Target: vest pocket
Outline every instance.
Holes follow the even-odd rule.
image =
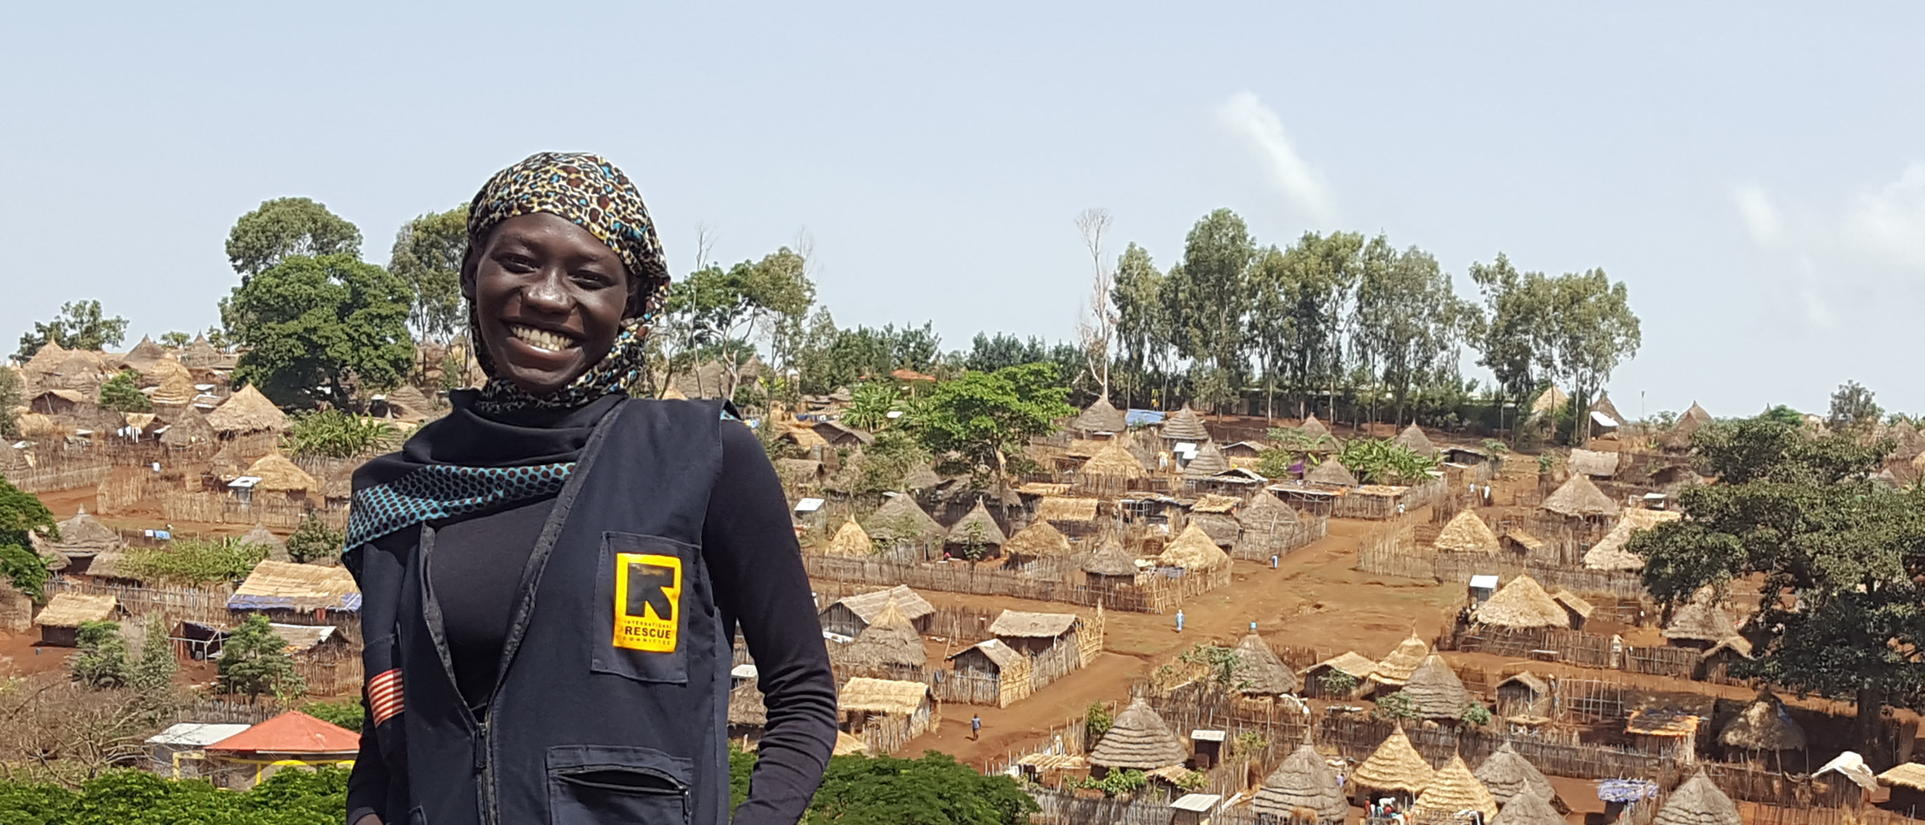
[[[688,683],[688,621],[685,612],[692,607],[693,566],[701,562],[694,547],[663,537],[605,531],[601,543],[596,582],[595,612],[599,632],[590,637],[590,671],[617,675],[643,682],[682,684]]]
[[[613,822],[656,823],[689,823],[689,792],[693,773],[692,762],[649,748],[629,746],[570,745],[550,747],[547,752],[547,788],[550,825],[596,825]]]

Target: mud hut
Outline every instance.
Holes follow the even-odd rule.
[[[1187,756],[1186,750],[1164,720],[1140,697],[1136,697],[1124,711],[1116,716],[1110,728],[1087,757],[1089,765],[1102,771],[1129,769],[1147,771],[1183,764]]]
[[[1428,438],[1421,428],[1414,422],[1398,434],[1394,441],[1398,444],[1421,456],[1428,458],[1436,458],[1439,454],[1439,450]]]
[[[890,600],[852,641],[835,649],[837,664],[853,673],[884,678],[921,681],[927,662],[927,652],[918,631],[895,601]]]
[[[1316,417],[1314,413],[1310,413],[1300,424],[1296,429],[1308,439],[1313,441],[1321,439],[1334,439],[1333,433]]]
[[[1192,480],[1206,478],[1232,468],[1228,459],[1214,441],[1205,441],[1199,448],[1195,458],[1190,460],[1183,468],[1183,473],[1186,478]]]
[[[1501,550],[1499,538],[1483,519],[1467,508],[1454,516],[1439,533],[1433,545],[1438,551],[1465,553],[1495,554]]]
[[[1566,821],[1563,816],[1553,805],[1537,792],[1529,791],[1515,795],[1503,803],[1497,816],[1489,821],[1490,825],[1565,825]]]
[[[1808,737],[1802,727],[1791,717],[1780,699],[1767,690],[1729,722],[1719,734],[1719,743],[1730,753],[1742,754],[1744,761],[1781,761],[1785,753],[1806,750]]]
[[[159,435],[159,443],[171,452],[204,452],[211,449],[218,442],[217,435],[202,413],[190,407],[184,407],[172,415]]]
[[[1684,605],[1678,609],[1663,630],[1664,637],[1673,643],[1707,649],[1724,640],[1738,635],[1736,624],[1721,605],[1715,591],[1708,587],[1700,590]]]
[[[1681,519],[1683,515],[1679,512],[1634,508],[1624,510],[1609,532],[1586,552],[1581,562],[1589,569],[1603,570],[1638,571],[1644,567],[1644,559],[1625,548],[1628,541],[1638,533],[1651,529],[1660,524]]]
[[[852,516],[841,526],[823,550],[823,555],[828,556],[850,558],[865,558],[875,553],[875,547],[869,535]]]
[[[319,482],[279,452],[270,452],[249,466],[243,475],[261,479],[252,489],[256,492],[280,493],[292,498],[299,498],[319,489]]]
[[[262,524],[257,523],[252,529],[240,538],[239,543],[243,545],[256,545],[266,548],[266,559],[276,561],[291,561],[285,541],[272,532]]]
[[[1236,497],[1226,495],[1208,494],[1198,499],[1189,506],[1187,519],[1188,523],[1196,525],[1220,547],[1228,547],[1236,544],[1240,533],[1240,525],[1233,514],[1242,501]]]
[[[1068,539],[1047,520],[1038,520],[1016,533],[1003,545],[1003,551],[1015,564],[1028,565],[1047,559],[1068,559],[1074,552]]]
[[[1101,395],[1074,419],[1069,428],[1085,437],[1107,434],[1124,433],[1127,428],[1125,414],[1112,405],[1107,395]]]
[[[90,514],[82,506],[74,516],[57,524],[60,539],[41,543],[43,549],[55,553],[70,564],[78,566],[98,553],[121,550],[124,546],[124,542],[118,533]]]
[[[1713,421],[1712,417],[1695,401],[1688,410],[1678,419],[1677,423],[1658,440],[1659,447],[1669,451],[1686,451],[1692,448],[1693,438],[1698,431]]]
[[[1409,699],[1420,718],[1450,722],[1461,721],[1467,707],[1476,704],[1457,675],[1439,655],[1431,654],[1414,670],[1401,691]]]
[[[1549,683],[1529,671],[1523,671],[1505,678],[1496,685],[1495,690],[1498,715],[1525,720],[1541,719],[1547,716],[1552,696]]]
[[[39,384],[44,388],[78,390],[90,396],[95,395],[110,373],[106,368],[102,353],[79,350],[71,350],[65,353],[51,371],[42,376]]]
[[[1575,473],[1562,485],[1542,502],[1541,507],[1549,512],[1572,519],[1603,519],[1618,515],[1621,508],[1584,475]]]
[[[1004,707],[1029,696],[1033,691],[1030,660],[998,639],[988,639],[952,654],[947,658],[954,679],[963,680],[980,689],[975,691],[970,703],[986,703]],[[953,701],[956,696],[947,694]]]
[[[1274,697],[1298,693],[1300,685],[1297,675],[1280,661],[1267,643],[1255,632],[1245,636],[1232,651],[1238,663],[1235,672],[1236,693],[1247,696],[1265,696]]]
[[[876,541],[891,545],[903,543],[920,546],[940,541],[945,534],[941,525],[910,496],[895,493],[869,516],[864,525],[869,536]]]
[[[72,647],[77,644],[76,636],[78,628],[84,623],[113,620],[119,612],[118,600],[112,595],[86,595],[64,592],[55,595],[33,620],[33,625],[41,629],[41,645]]]
[[[1334,457],[1330,456],[1305,473],[1303,480],[1308,483],[1332,487],[1355,488],[1359,483],[1355,476]]]
[[[1653,825],[1742,825],[1742,820],[1733,801],[1707,777],[1701,769],[1673,791],[1653,820]]]
[[[1301,528],[1302,521],[1297,511],[1268,490],[1259,490],[1237,510],[1235,517],[1239,527],[1238,547],[1240,553],[1255,553],[1259,558],[1266,553],[1280,555],[1289,551]]]
[[[928,629],[928,619],[935,611],[933,605],[906,585],[896,586],[842,598],[832,603],[821,612],[819,619],[823,631],[849,638],[855,638],[892,602],[920,633]]]
[[[1158,566],[1181,568],[1187,571],[1202,572],[1211,571],[1229,564],[1230,558],[1199,525],[1191,522],[1175,540],[1171,542],[1157,558]]]
[[[1473,773],[1460,755],[1453,754],[1450,762],[1434,774],[1432,781],[1419,795],[1413,808],[1413,820],[1418,823],[1455,821],[1458,812],[1467,810],[1477,812],[1486,823],[1498,814],[1498,803],[1490,791]]]
[[[1099,549],[1084,559],[1082,566],[1091,587],[1107,589],[1134,584],[1138,572],[1134,557],[1126,551],[1118,540],[1112,536],[1104,541]]]
[[[1301,822],[1299,811],[1308,811],[1314,814],[1318,825],[1342,825],[1348,817],[1348,807],[1335,773],[1327,761],[1308,740],[1308,728],[1305,740],[1264,780],[1252,802],[1253,809],[1257,814],[1285,822]]]
[[[23,377],[32,382],[37,382],[53,372],[69,352],[54,341],[48,339],[22,367]]]
[[[948,530],[945,543],[955,556],[962,557],[975,553],[980,557],[992,557],[998,554],[1007,540],[1004,534],[986,508],[982,500],[978,499],[972,509]]]
[[[1166,417],[1161,430],[1161,438],[1170,442],[1193,442],[1200,443],[1211,439],[1208,431],[1199,415],[1186,402],[1180,409]]]
[[[1547,807],[1560,806],[1555,789],[1544,774],[1526,758],[1516,752],[1509,742],[1504,742],[1476,769],[1475,776],[1485,786],[1500,805],[1508,805],[1521,795],[1534,797],[1546,803]]]
[[[857,677],[848,680],[838,691],[837,701],[842,730],[865,739],[873,750],[881,752],[870,739],[884,737],[906,741],[936,728],[940,721],[939,707],[928,685],[918,681],[902,681]]]
[[[1352,773],[1351,780],[1363,797],[1375,793],[1387,793],[1409,800],[1424,791],[1433,780],[1434,772],[1410,742],[1400,724]]]
[[[215,369],[226,361],[226,357],[207,340],[204,335],[197,335],[180,354],[180,360],[185,366],[195,369]]]
[[[167,352],[147,336],[143,337],[137,344],[118,360],[119,366],[143,373],[152,368],[163,359],[167,357]]]
[[[1740,661],[1754,660],[1753,645],[1748,639],[1741,636],[1733,635],[1714,644],[1701,655],[1695,674],[1696,678],[1705,679],[1728,674],[1732,665]]]
[[[1570,614],[1530,575],[1519,575],[1497,590],[1493,596],[1473,611],[1472,620],[1478,624],[1509,629],[1546,628],[1570,628]]]
[[[236,392],[206,417],[208,422],[221,438],[230,439],[257,434],[278,435],[287,429],[288,421],[285,415],[251,384]]]
[[[1082,488],[1105,489],[1114,488],[1118,490],[1146,476],[1145,466],[1126,446],[1121,439],[1114,439],[1106,443],[1079,468],[1076,479],[1076,485]]]
[[[1376,668],[1377,663],[1352,651],[1347,651],[1341,655],[1319,662],[1303,671],[1303,688],[1306,696],[1331,699],[1351,699],[1359,694]],[[1333,685],[1349,684],[1348,690],[1338,690]]]
[[[1369,676],[1370,681],[1381,687],[1402,687],[1431,653],[1429,645],[1414,633],[1400,643],[1382,660],[1375,665]]]

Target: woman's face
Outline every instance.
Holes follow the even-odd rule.
[[[564,388],[601,360],[609,351],[630,306],[634,283],[616,253],[587,231],[565,219],[549,213],[531,213],[500,222],[479,250],[471,250],[463,271],[463,293],[473,304],[480,335],[500,377],[535,395],[545,395]]]

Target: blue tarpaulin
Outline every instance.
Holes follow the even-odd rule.
[[[1165,413],[1157,410],[1131,409],[1125,413],[1126,426],[1146,426],[1162,424],[1165,418]]]
[[[1598,781],[1597,786],[1598,797],[1601,801],[1620,803],[1628,803],[1656,797],[1658,793],[1658,786],[1654,781],[1638,779],[1609,779]]]
[[[231,610],[305,610],[310,608],[303,606],[312,604],[312,599],[296,599],[290,597],[234,594],[227,600],[226,607]],[[342,595],[338,604],[325,606],[327,610],[343,612],[358,612],[362,605],[362,593],[351,593]]]

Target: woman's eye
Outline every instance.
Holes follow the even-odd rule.
[[[584,287],[595,288],[602,288],[610,285],[610,279],[605,275],[597,272],[587,271],[577,271],[574,275],[575,280]]]
[[[520,273],[533,272],[536,268],[535,262],[522,256],[514,255],[502,255],[497,257],[497,262],[505,269],[511,272]]]

